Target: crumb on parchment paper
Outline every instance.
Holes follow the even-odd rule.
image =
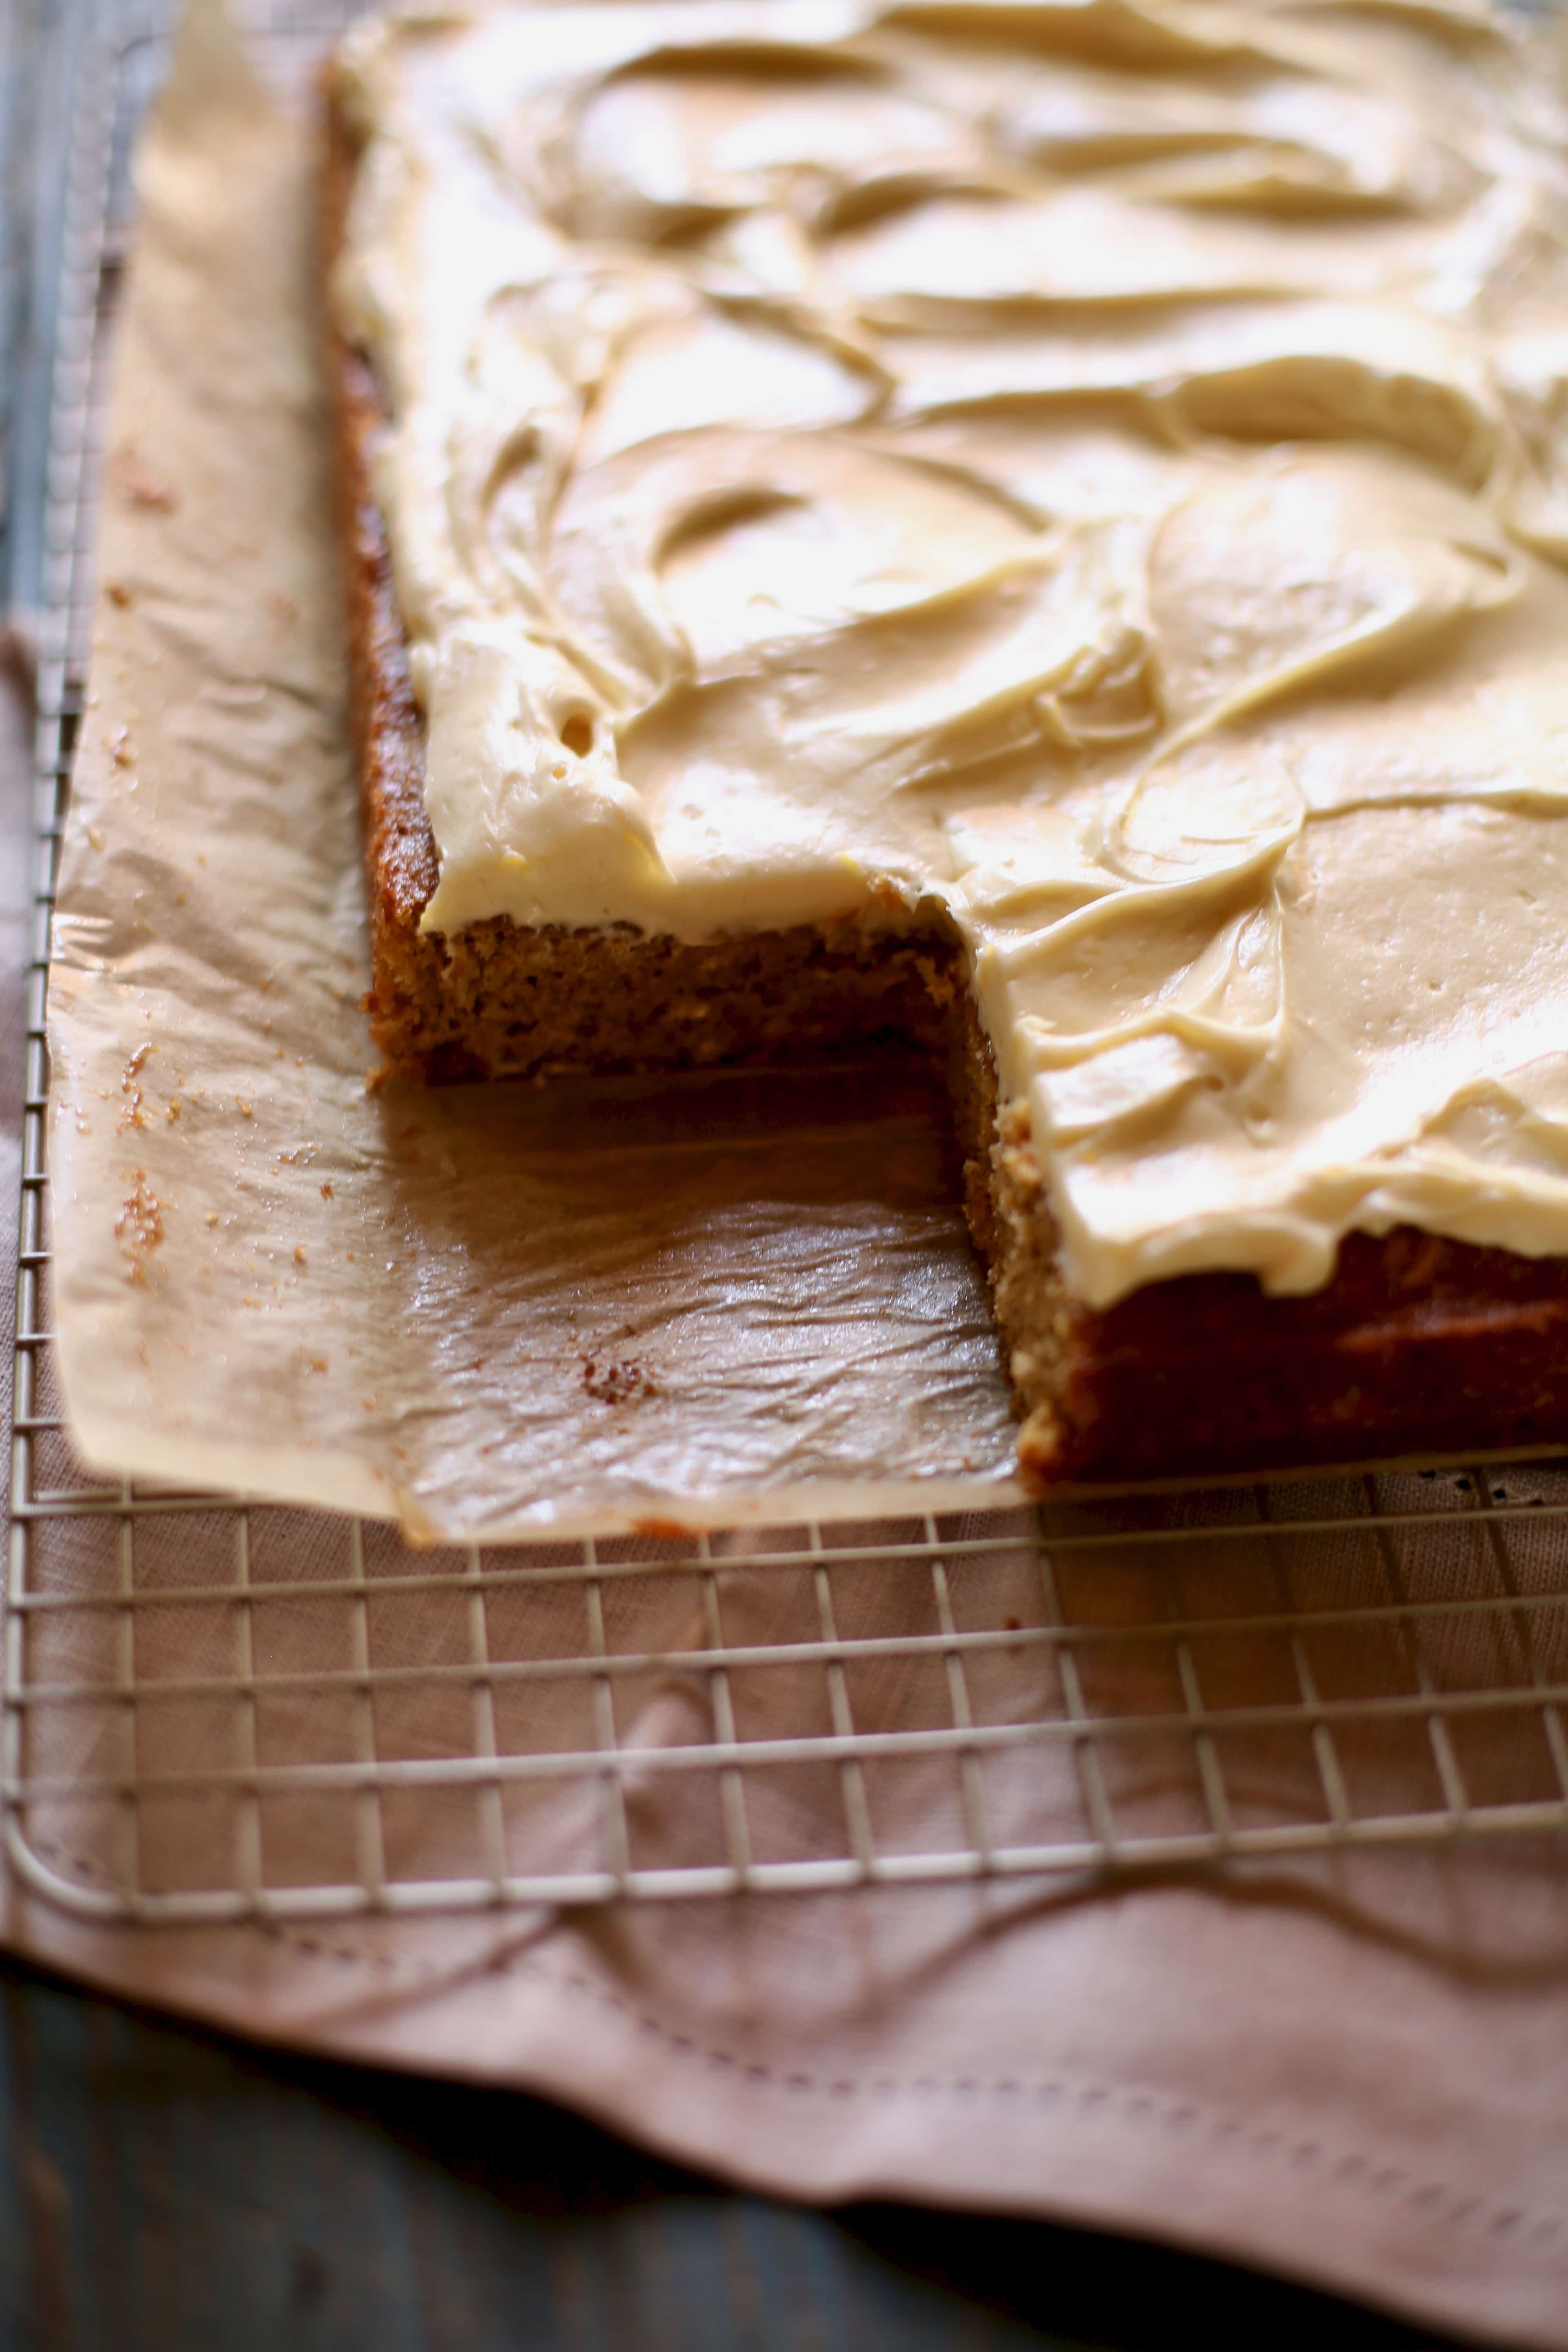
[[[118,453],[111,467],[112,478],[127,502],[133,506],[151,511],[174,512],[180,506],[179,493],[174,486],[142,464],[133,450],[127,448]]]
[[[121,1253],[127,1259],[130,1280],[145,1281],[145,1256],[165,1237],[161,1202],[149,1183],[144,1169],[135,1170],[131,1189],[115,1221],[115,1233]]]
[[[587,1393],[600,1402],[614,1405],[630,1403],[658,1396],[658,1385],[646,1366],[637,1358],[585,1357],[582,1360],[582,1385]]]
[[[147,1123],[143,1093],[140,1081],[140,1074],[147,1059],[154,1049],[151,1041],[146,1041],[132,1053],[125,1064],[121,1080],[121,1092],[126,1101],[119,1123],[119,1131],[145,1128]]]

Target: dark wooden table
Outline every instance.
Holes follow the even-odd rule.
[[[1127,2347],[1332,2346],[1335,2352],[1408,2352],[1436,2340],[1285,2285],[1146,2246],[1023,2222],[866,2205],[822,2214],[732,2192],[647,2158],[560,2110],[524,2097],[267,2054],[80,1994],[14,1965],[0,1969],[0,2346],[16,2352],[1001,2352],[1037,2345]]]

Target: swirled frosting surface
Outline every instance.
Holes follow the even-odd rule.
[[[963,933],[1005,1094],[1026,1097],[1072,1279],[1093,1304],[1179,1271],[1249,1267],[1278,1292],[1321,1285],[1344,1233],[1401,1223],[1534,1254],[1568,1251],[1568,172],[1551,60],[1467,0],[1330,0],[1279,6],[1147,0],[636,0],[384,20],[350,37],[343,86],[366,144],[333,294],[342,324],[374,354],[390,412],[376,466],[426,735],[427,801],[441,870],[426,924],[626,921],[689,938],[936,900]]]

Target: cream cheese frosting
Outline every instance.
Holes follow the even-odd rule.
[[[440,869],[425,926],[628,922],[683,938],[939,904],[963,934],[1005,1097],[1026,1098],[1072,1284],[1099,1307],[1154,1278],[1206,1268],[1252,1269],[1273,1292],[1321,1286],[1345,1233],[1402,1224],[1532,1254],[1568,1253],[1568,149],[1553,62],[1514,21],[1455,0],[637,0],[391,17],[350,36],[342,83],[364,150],[333,292],[340,324],[373,355],[389,413],[375,463],[426,740],[426,800]]]

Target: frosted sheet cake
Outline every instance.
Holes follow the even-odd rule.
[[[1206,0],[637,1],[381,19],[353,32],[331,71],[327,215],[356,719],[372,892],[374,1031],[393,1068],[426,1078],[774,1060],[903,1037],[944,1053],[1032,1479],[1176,1473],[1568,1439],[1568,168],[1554,65],[1511,21],[1463,5],[1206,5]]]

